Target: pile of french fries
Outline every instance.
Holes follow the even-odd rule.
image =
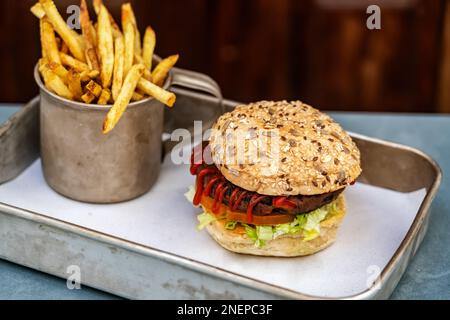
[[[152,68],[152,60],[156,42],[155,33],[149,25],[146,29],[142,42],[132,7],[128,2],[121,6],[121,30],[101,0],[93,0],[93,5],[97,18],[97,23],[93,23],[89,15],[86,0],[81,0],[80,7],[80,18],[81,34],[70,28],[61,16],[52,0],[40,0],[29,9],[40,21],[40,33],[42,52],[42,57],[39,61],[39,70],[46,87],[52,92],[64,98],[85,103],[102,105],[113,104],[106,117],[103,124],[103,134],[111,131],[117,123],[124,112],[130,101],[137,101],[149,97],[153,97],[168,106],[173,106],[176,98],[174,94],[162,88],[168,73],[178,60],[178,55],[173,55],[161,60],[156,67]]]

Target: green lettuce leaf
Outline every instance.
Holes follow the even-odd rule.
[[[191,186],[189,186],[188,190],[184,195],[187,200],[192,204],[195,194],[195,188],[192,184]]]
[[[248,237],[252,240],[256,241],[258,239],[256,231],[256,229],[246,224],[241,224],[244,226],[245,230],[246,233]]]
[[[306,222],[302,228],[304,232],[306,235],[304,239],[305,241],[309,241],[314,239],[315,238],[320,235],[320,222],[324,220],[328,213],[328,208],[321,207],[305,215],[306,217]]]
[[[263,247],[265,244],[265,240],[259,238],[257,233],[257,229],[252,227],[252,226],[246,224],[242,224],[245,228],[246,234],[248,237],[250,239],[254,241],[256,247]]]
[[[271,226],[256,226],[256,234],[258,238],[258,239],[266,241],[267,240],[272,240],[273,238],[273,227]]]
[[[234,230],[237,224],[237,222],[235,221],[227,221],[225,224],[225,228],[229,230]]]
[[[282,224],[276,225],[274,226],[274,230],[273,234],[274,238],[276,238],[281,235],[285,234],[290,233],[293,227],[288,223],[284,224]]]
[[[206,212],[204,212],[197,216],[199,223],[197,226],[197,230],[201,230],[211,223],[217,220],[217,217],[213,216],[213,215]]]

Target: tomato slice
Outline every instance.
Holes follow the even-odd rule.
[[[272,225],[288,223],[294,220],[295,216],[286,214],[273,214],[269,215],[263,215],[265,216],[253,215],[252,218],[252,224],[257,225]],[[241,222],[243,223],[247,223],[247,215],[244,213],[233,211],[227,211],[226,216],[228,220]]]
[[[272,214],[268,215],[261,216],[257,215],[253,215],[252,224],[259,225],[272,225],[288,223],[293,221],[295,217],[294,215],[282,214]],[[235,221],[243,223],[247,223],[247,214],[243,212],[233,211],[227,206],[223,204],[219,204],[216,216],[225,216],[227,220]],[[212,209],[214,201],[212,198],[203,195],[201,199],[201,204],[208,212],[213,213]]]

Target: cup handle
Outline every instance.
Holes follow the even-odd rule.
[[[221,90],[217,82],[210,77],[204,74],[193,71],[177,68],[173,68],[172,73],[171,86],[176,86],[184,88],[198,91],[209,94],[217,98],[219,106],[222,112],[224,111],[223,106],[223,99],[222,95]]]
[[[220,114],[224,113],[223,97],[222,96],[221,90],[217,82],[210,77],[204,74],[198,72],[177,68],[173,68],[171,71],[170,87],[177,87],[185,89],[197,91],[208,94],[216,98],[217,98],[218,107],[220,108]],[[169,153],[178,142],[167,140],[163,142],[163,156]]]

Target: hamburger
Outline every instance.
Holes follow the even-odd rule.
[[[346,187],[353,184],[361,172],[359,150],[348,134],[329,116],[310,106],[299,101],[262,101],[238,106],[233,111],[223,114],[213,125],[209,141],[194,148],[191,158],[190,173],[196,176],[196,183],[185,196],[204,211],[198,216],[200,230],[205,228],[214,240],[226,249],[239,253],[266,256],[278,256],[289,257],[313,254],[329,246],[335,241],[337,229],[346,214],[344,191]]]

